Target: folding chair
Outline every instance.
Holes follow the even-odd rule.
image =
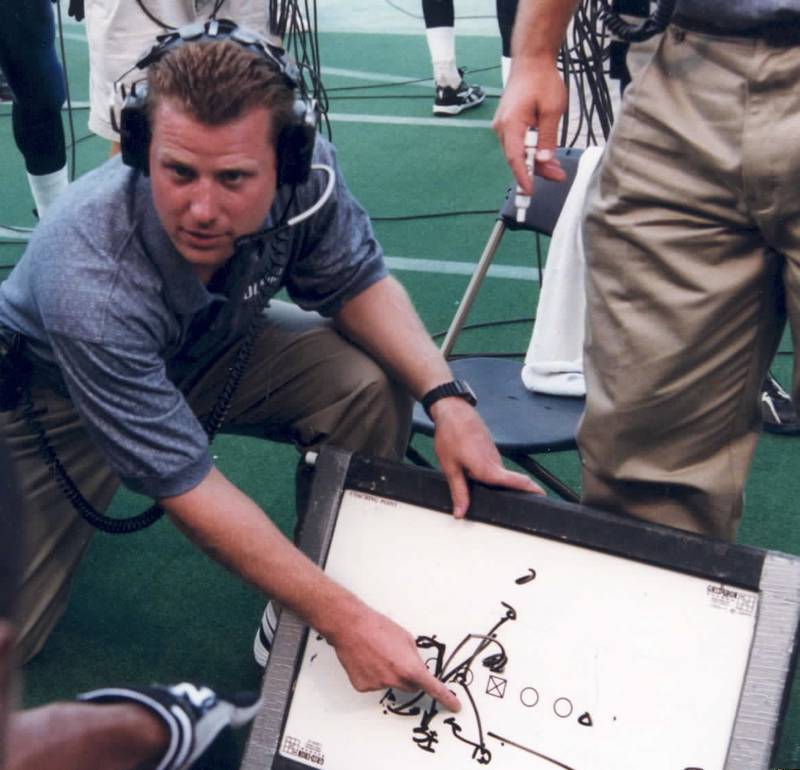
[[[538,394],[527,390],[521,380],[522,363],[508,359],[479,356],[468,356],[450,360],[455,378],[467,380],[477,395],[479,413],[488,427],[501,455],[511,460],[564,499],[578,502],[578,496],[573,490],[534,459],[533,455],[576,449],[575,436],[585,399]],[[581,150],[561,149],[557,154],[567,177],[566,181],[558,183],[536,177],[536,189],[524,222],[517,222],[513,188],[509,189],[486,245],[440,348],[445,357],[450,359],[454,345],[506,230],[524,230],[536,234],[540,281],[542,274],[538,240],[540,235],[552,235],[558,217],[575,177]],[[421,405],[417,404],[414,411],[412,432],[432,436],[435,428]],[[427,461],[410,444],[407,455],[414,463],[428,465]]]

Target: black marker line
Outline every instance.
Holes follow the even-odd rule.
[[[462,728],[455,719],[451,717],[444,720],[444,724],[450,725],[454,739],[473,747],[472,758],[476,760],[479,764],[490,764],[492,756],[490,750],[482,743],[477,743],[471,740],[461,737]]]
[[[533,568],[529,568],[529,574],[520,577],[515,580],[516,585],[523,585],[530,582],[536,578],[536,572]]]
[[[508,739],[500,736],[491,732],[487,732],[487,736],[532,754],[566,770],[575,770],[575,769],[552,758]]]
[[[496,644],[500,651],[496,656],[490,656],[494,661],[487,664],[485,659],[484,664],[494,673],[501,673],[503,668],[508,661],[508,657],[506,653],[505,648],[496,638],[473,634],[469,634],[462,642],[453,654],[448,660],[448,664],[453,659],[460,648],[472,639],[477,639],[482,640],[474,652],[462,661],[456,666],[445,673],[438,677],[441,681],[446,682],[452,680],[461,670],[471,670],[476,657],[492,644]]]
[[[469,688],[465,686],[464,689],[467,696],[470,702],[476,722],[480,745],[485,748],[485,742],[480,714],[478,710],[477,705],[473,697]]]
[[[482,661],[493,673],[500,673],[509,659],[504,646],[497,638],[497,631],[506,623],[517,619],[516,608],[501,600],[505,613],[486,634],[467,634],[445,660],[446,644],[436,639],[436,635],[416,637],[417,649],[436,649],[435,677],[444,683],[452,681],[462,687],[470,703],[478,735],[477,743],[461,736],[462,726],[452,717],[443,721],[451,727],[453,735],[456,739],[473,747],[472,757],[480,764],[488,764],[491,760],[491,753],[486,745],[479,711],[466,681],[466,674],[471,672],[473,663],[490,645],[496,645],[500,651]],[[393,688],[388,688],[379,702],[386,712],[402,716],[421,716],[419,724],[412,730],[412,741],[421,749],[435,754],[434,744],[438,743],[437,733],[431,728],[431,724],[439,712],[436,706],[437,700],[432,698],[430,706],[424,712],[417,704],[427,695],[423,691],[398,704]],[[475,650],[457,665],[448,670],[454,660],[465,646],[472,640],[478,640]]]
[[[475,721],[478,735],[478,741],[477,743],[468,739],[461,737],[462,726],[456,721],[455,717],[449,717],[443,721],[450,726],[455,738],[473,747],[474,750],[471,758],[476,759],[476,755],[479,751],[481,756],[477,760],[479,764],[488,764],[491,760],[491,753],[486,745],[479,711],[469,688],[463,685],[462,686],[469,701]]]
[[[446,648],[445,644],[438,641],[435,636],[419,636],[416,640],[416,646],[420,649],[436,649],[436,662],[434,674],[437,678],[441,675],[444,665],[443,661]]]
[[[444,664],[442,669],[447,670],[453,660],[465,644],[471,639],[476,639],[481,638],[484,640],[467,660],[467,666],[471,667],[475,659],[491,644],[498,629],[503,625],[510,620],[516,620],[517,616],[516,611],[513,607],[505,602],[501,601],[501,605],[506,608],[506,613],[485,635],[469,634],[460,642],[450,655]],[[441,679],[446,679],[447,675],[440,676]]]
[[[406,701],[397,705],[384,705],[391,713],[401,716],[417,716],[422,713],[422,709],[416,705],[420,701],[427,695],[424,691]],[[383,698],[380,703],[383,704],[384,700]]]

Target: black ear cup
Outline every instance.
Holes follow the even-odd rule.
[[[140,170],[147,174],[149,173],[148,158],[150,139],[150,128],[146,110],[147,88],[146,81],[141,81],[133,86],[122,108],[120,118],[120,140],[122,159],[126,165]]]
[[[304,183],[308,178],[310,173],[316,130],[317,112],[301,100],[296,100],[294,106],[294,120],[283,128],[276,144],[276,152],[278,161],[278,185],[296,185]]]
[[[219,40],[230,39],[271,62],[284,77],[289,87],[296,91],[299,81],[298,68],[285,52],[268,44],[255,34],[238,27],[235,23],[227,20],[211,20],[204,25],[194,24],[158,37],[158,42],[137,63],[137,67],[144,69],[178,46],[201,39]],[[278,170],[278,184],[298,185],[306,181],[310,172],[318,115],[316,110],[296,94],[293,112],[293,119],[283,127],[276,143]],[[125,164],[148,174],[148,157],[151,134],[147,113],[147,83],[143,80],[135,83],[124,98],[120,116],[120,140],[122,159]]]

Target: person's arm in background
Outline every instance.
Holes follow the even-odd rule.
[[[457,711],[460,707],[458,699],[428,671],[418,652],[414,638],[389,618],[373,610],[349,591],[329,578],[284,536],[257,504],[235,486],[213,467],[206,477],[190,491],[160,500],[173,522],[196,544],[217,561],[293,611],[332,644],[355,689],[360,691],[377,690],[391,687],[406,691],[424,690],[450,710]]]
[[[532,184],[525,165],[524,139],[527,128],[531,126],[538,129],[538,148],[536,153],[535,172],[544,178],[561,181],[566,177],[554,155],[557,144],[558,123],[565,110],[567,97],[563,80],[557,68],[557,56],[568,26],[577,6],[577,0],[520,0],[513,32],[511,73],[493,121],[493,128],[498,135],[509,165],[517,182],[527,194],[533,193]]]
[[[393,277],[385,277],[346,302],[335,316],[336,327],[389,368],[417,399],[434,387],[452,380],[453,375],[443,356],[426,331],[404,289]],[[436,453],[450,488],[454,516],[463,518],[469,505],[468,477],[486,484],[545,494],[528,476],[505,469],[490,433],[475,409],[461,398],[443,398],[430,408],[435,427],[434,441]]]

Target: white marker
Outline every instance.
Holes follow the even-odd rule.
[[[525,163],[531,183],[533,184],[535,155],[538,143],[538,131],[532,128],[528,128],[525,137]],[[515,204],[517,211],[516,220],[519,224],[525,221],[527,210],[530,204],[530,196],[526,194],[518,184],[516,187]]]

